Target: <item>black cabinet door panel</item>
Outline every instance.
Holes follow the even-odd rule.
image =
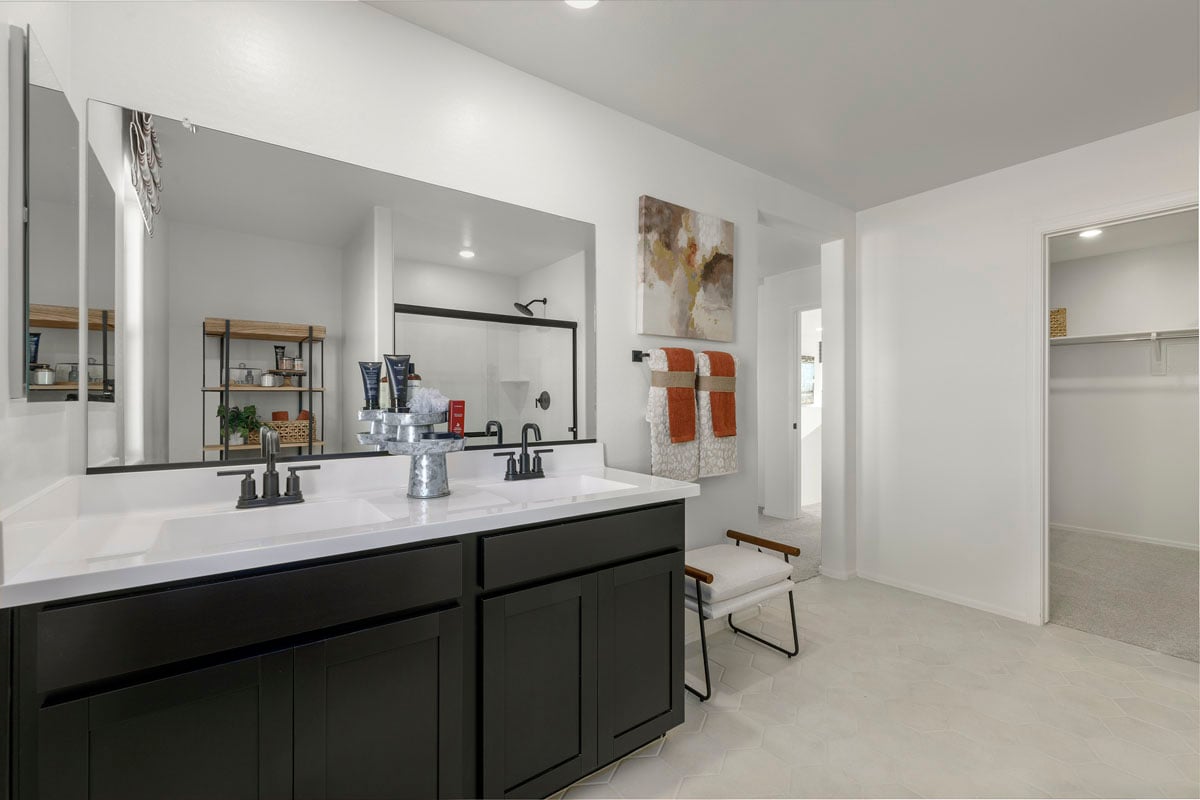
[[[292,655],[291,650],[203,669],[41,709],[38,714],[38,784],[36,796],[44,800],[88,798],[92,800],[195,800],[292,797]]]
[[[543,797],[596,768],[596,577],[594,573],[482,601],[482,795],[488,797]]]
[[[295,696],[295,797],[299,800],[401,800],[409,798],[455,797],[461,795],[462,751],[461,743],[462,639],[460,610],[452,609],[329,639],[296,649]]]
[[[598,617],[599,655],[598,742],[600,763],[606,763],[627,753],[683,722],[683,553],[677,552],[598,572]]]

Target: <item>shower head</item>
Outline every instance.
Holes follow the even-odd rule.
[[[542,303],[544,306],[547,302],[547,298],[533,299],[524,305],[518,302],[514,303],[514,308],[524,315],[530,317],[534,316],[531,306],[536,303]]]

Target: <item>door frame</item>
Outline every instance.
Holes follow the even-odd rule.
[[[1035,372],[1036,409],[1031,416],[1035,420],[1037,444],[1034,469],[1038,479],[1037,493],[1034,501],[1037,530],[1036,556],[1038,593],[1030,613],[1030,621],[1049,622],[1049,445],[1048,441],[1049,423],[1049,241],[1051,237],[1102,227],[1154,218],[1200,208],[1200,192],[1190,191],[1156,197],[1104,209],[1091,210],[1040,222],[1035,226],[1037,258],[1033,292],[1036,299],[1030,306],[1039,309],[1030,322],[1031,350]]]
[[[802,327],[801,316],[806,311],[819,310],[823,307],[819,303],[815,305],[807,304],[789,306],[791,333],[789,347],[789,416],[794,427],[790,430],[789,460],[792,476],[791,506],[792,519],[798,519],[803,505],[801,501],[803,473],[801,465],[801,438],[799,426],[801,421],[800,387],[802,372],[800,368]],[[822,453],[824,446],[824,428],[822,424]]]

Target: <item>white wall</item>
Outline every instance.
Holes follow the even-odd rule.
[[[512,304],[518,300],[518,278],[512,275],[419,262],[397,258],[395,262],[393,292],[396,303],[429,306],[499,314],[517,314]]]
[[[860,368],[858,574],[1032,622],[1041,621],[1042,521],[1041,355],[1045,346],[1041,253],[1041,233],[1069,225],[1112,220],[1151,203],[1173,204],[1196,194],[1198,114],[1184,116],[858,213]]]
[[[1086,335],[1187,328],[1198,325],[1198,248],[1196,240],[1169,245],[1057,262],[1051,266],[1049,288],[1049,308],[1067,308],[1068,335]]]
[[[797,419],[797,373],[799,357],[796,346],[795,315],[798,309],[819,307],[821,303],[821,269],[813,266],[766,277],[761,286],[759,315],[762,334],[757,348],[760,365],[757,381],[760,405],[758,440],[764,456],[764,467],[761,476],[764,514],[785,519],[795,518],[798,483],[796,453],[798,436],[791,426]]]
[[[198,390],[202,321],[206,316],[326,325],[325,352],[326,385],[332,385],[341,373],[342,253],[336,248],[265,237],[171,220],[168,241],[171,292],[170,309],[170,452],[172,461],[198,461],[201,451],[201,398]],[[273,344],[268,342],[236,340],[230,346],[230,363],[263,368],[274,365]],[[231,403],[238,405],[255,404],[261,418],[269,419],[271,410],[286,410],[294,420],[298,409],[296,394],[265,395],[233,395]],[[341,452],[340,395],[332,390],[324,396],[326,429],[317,431],[326,441],[325,452]],[[208,444],[218,443],[219,420],[215,417],[219,394],[208,396],[203,418]],[[218,386],[218,339],[207,341],[205,360],[206,384]],[[314,399],[312,414],[320,421],[321,401]],[[288,353],[294,356],[299,345],[288,345]],[[319,361],[319,346],[314,349],[314,360]],[[307,365],[311,375],[316,365]]]
[[[1110,343],[1051,347],[1049,365],[1049,518],[1052,525],[1197,548],[1200,537],[1200,398],[1197,385],[1197,342],[1193,339],[1165,343],[1167,375],[1152,375],[1150,342]],[[1197,242],[1191,242],[1055,263],[1050,268],[1049,305],[1068,308],[1068,333],[1076,335],[1197,327]]]

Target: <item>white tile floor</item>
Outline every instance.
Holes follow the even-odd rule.
[[[632,756],[585,779],[556,797],[564,798],[755,797],[1192,797],[1200,796],[1200,672],[1197,664],[1059,626],[1035,627],[864,580],[837,581],[821,577],[797,585],[795,596],[802,641],[800,656],[790,660],[726,630],[709,638],[715,696],[703,705],[687,695],[685,724]],[[774,604],[744,626],[767,636],[788,637],[786,601]],[[700,676],[698,655],[688,660],[692,681]]]

